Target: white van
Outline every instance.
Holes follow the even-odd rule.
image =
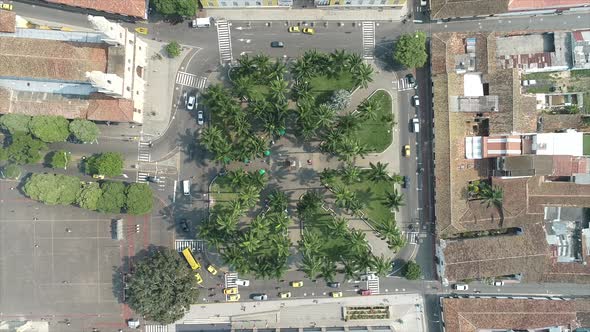
[[[192,25],[193,28],[209,28],[211,24],[211,17],[206,17],[204,18],[197,18],[193,20],[191,25]]]
[[[186,196],[190,195],[190,182],[189,180],[185,180],[182,182],[183,186],[183,192]]]
[[[454,287],[457,290],[465,291],[468,290],[468,285],[466,284],[455,284]]]
[[[425,7],[423,6],[427,6],[427,0],[421,0],[420,2],[420,6]]]
[[[412,118],[412,128],[414,133],[419,133],[419,119],[417,118]]]

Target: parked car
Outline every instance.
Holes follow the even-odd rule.
[[[409,157],[411,153],[411,150],[409,145],[404,145],[403,151],[403,155],[406,157]]]
[[[233,287],[229,288],[224,288],[223,292],[225,293],[223,294],[229,294],[227,295],[236,294],[238,293],[238,288],[236,287]]]
[[[188,220],[183,218],[184,219],[181,219],[180,225],[181,229],[185,232],[189,232],[190,230],[189,223],[188,225]]]
[[[250,282],[249,280],[241,279],[236,279],[235,283],[237,283],[235,284],[239,286],[243,286],[245,287],[249,286]]]
[[[300,32],[300,28],[297,26],[292,26],[288,28],[288,32],[293,33],[298,33]]]
[[[313,35],[315,34],[315,30],[312,28],[303,28],[302,31],[305,34]]]
[[[253,294],[251,298],[256,301],[266,301],[268,298],[269,297],[265,294]]]
[[[412,131],[415,133],[419,133],[420,123],[418,118],[417,117],[413,117],[411,121],[412,125]]]
[[[218,273],[216,268],[212,265],[209,265],[207,268],[207,269],[212,275],[216,275]]]
[[[452,287],[456,290],[464,291],[468,290],[468,285],[466,284],[456,284]]]
[[[240,297],[241,297],[240,294],[233,294],[229,296],[228,299],[229,302],[234,302],[239,301]]]
[[[414,95],[412,98],[412,102],[415,107],[419,106],[420,104],[419,97],[418,95]]]
[[[275,41],[271,42],[270,46],[273,48],[282,48],[284,47],[284,43],[281,41]]]
[[[101,180],[105,178],[105,176],[100,174],[94,174],[92,177],[95,179],[101,179]]]
[[[11,11],[13,9],[13,5],[8,3],[0,3],[0,9],[7,10]]]
[[[280,298],[291,298],[292,295],[291,292],[280,292],[279,295]]]
[[[199,110],[197,114],[197,121],[199,125],[203,125],[204,123],[204,115],[202,110]]]
[[[290,284],[292,287],[297,288],[303,287],[303,281],[292,281]]]
[[[340,283],[341,282],[328,282],[327,285],[328,287],[333,288],[339,288],[341,286]]]
[[[499,281],[495,281],[494,284],[494,286],[504,286],[504,281],[500,280]]]
[[[196,100],[196,96],[194,95],[189,95],[188,98],[186,106],[189,111],[194,109],[195,108]]]
[[[158,178],[155,176],[148,176],[144,179],[146,179],[146,181],[154,183],[158,183]]]
[[[203,282],[203,280],[200,274],[198,273],[196,273],[195,276],[196,279],[198,284],[202,284]]]
[[[409,188],[410,184],[410,178],[409,176],[405,176],[403,177],[402,188],[406,189],[404,188]]]
[[[339,298],[343,296],[343,293],[340,291],[336,292],[332,292],[330,293],[331,297],[335,298]]]
[[[420,0],[420,6],[425,7],[423,6],[427,6],[427,0]]]
[[[415,85],[416,82],[414,77],[412,73],[406,75],[406,78],[409,84],[414,85]]]
[[[373,293],[370,292],[372,291],[367,289],[361,289],[363,290],[359,290],[361,291],[359,292],[361,296],[369,296]]]

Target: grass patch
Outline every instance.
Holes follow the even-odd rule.
[[[381,105],[380,110],[375,120],[368,119],[363,122],[359,130],[357,131],[356,136],[359,140],[361,144],[366,144],[370,151],[379,152],[383,152],[392,142],[392,133],[391,135],[392,124],[384,119],[388,116],[392,114],[392,101],[390,95],[384,91],[378,91],[370,98],[378,100],[379,104]]]
[[[343,72],[335,77],[331,78],[324,75],[316,76],[310,79],[310,83],[312,94],[315,96],[318,103],[319,104],[323,103],[329,100],[332,95],[334,91],[342,89],[352,91],[355,87],[353,78],[352,73],[348,72]]]
[[[530,86],[526,88],[526,92],[529,93],[535,94],[540,93],[551,93],[551,86]]]
[[[575,78],[580,77],[590,77],[590,69],[585,69],[581,70],[572,70],[570,73],[571,77]]]
[[[322,240],[322,244],[317,254],[322,257],[326,257],[335,262],[341,260],[344,253],[346,253],[349,245],[344,234],[336,234],[329,229],[327,225],[332,222],[333,218],[330,214],[322,210],[322,212],[316,214],[311,218],[305,222],[305,227],[313,232],[317,232]]]
[[[270,89],[269,86],[261,84],[257,84],[252,87],[252,97],[254,98],[267,99],[269,94]]]
[[[344,182],[340,176],[336,176],[334,182],[334,186],[343,186],[355,193],[364,206],[363,210],[370,220],[379,221],[390,219],[392,214],[389,208],[383,204],[385,201],[387,191],[393,191],[394,187],[394,183],[382,181],[375,183],[367,178],[368,172],[364,170],[361,174],[361,181],[349,185]]]
[[[210,191],[211,197],[214,201],[216,206],[223,206],[229,203],[230,201],[237,200],[239,197],[238,193],[234,191],[231,185],[231,179],[227,176],[218,176],[215,181],[211,186],[211,190]]]
[[[547,80],[554,79],[554,76],[551,75],[558,75],[559,71],[555,71],[553,72],[543,72],[531,73],[522,75],[522,79],[525,80],[538,80],[545,79]]]
[[[590,155],[590,135],[586,134],[584,135],[583,136],[583,154],[587,156]]]

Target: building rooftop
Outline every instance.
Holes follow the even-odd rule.
[[[104,12],[147,19],[147,0],[102,0],[98,1],[92,0],[45,0],[49,2],[61,4],[76,7],[86,8]]]
[[[12,11],[0,10],[0,32],[5,32],[14,33],[16,30],[16,16],[15,12]]]
[[[561,327],[573,330],[580,327],[588,326],[588,316],[590,316],[590,301],[579,299],[553,300],[544,298],[532,299],[500,298],[442,298],[441,301],[444,319],[444,323],[446,331],[461,332],[472,332],[488,330],[529,330],[553,327]]]
[[[496,0],[492,1],[488,0],[430,0],[431,17],[435,19],[442,18],[465,17],[484,15],[488,15],[506,12],[508,11],[508,6],[509,0]]]
[[[581,6],[590,4],[590,1],[586,0],[511,0],[509,4],[509,11],[516,11],[529,10],[540,9],[563,8]]]
[[[74,81],[86,81],[85,73],[89,71],[106,71],[107,63],[107,47],[103,44],[77,43],[54,40],[49,40],[22,38],[0,37],[0,72],[0,76],[37,79],[43,80]]]

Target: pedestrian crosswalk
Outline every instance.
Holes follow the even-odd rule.
[[[204,89],[206,85],[207,81],[207,77],[199,77],[196,75],[184,72],[183,72],[178,71],[177,74],[176,79],[176,83],[182,85],[191,87],[199,89]]]
[[[227,272],[229,273],[225,273],[225,288],[228,288],[237,287],[237,283],[236,282],[238,278],[238,274],[234,272]]]
[[[403,91],[410,90],[414,89],[414,85],[410,83],[406,77],[402,78],[397,80],[398,81],[393,81],[394,88],[398,90],[399,91]]]
[[[140,141],[138,151],[139,149],[138,157],[138,161],[143,162],[149,162],[151,161],[151,157],[150,152],[151,142],[148,142]]]
[[[379,294],[380,292],[380,286],[379,277],[373,274],[371,274],[367,276],[367,289],[371,291],[371,294]]]
[[[203,240],[183,239],[177,239],[175,242],[175,251],[176,249],[179,253],[180,252],[186,248],[191,248],[191,251],[196,252],[200,252],[204,251],[205,247],[205,244]]]
[[[408,243],[413,244],[418,244],[419,232],[407,232],[406,235]]]
[[[374,58],[375,42],[375,22],[371,22],[367,21],[368,22],[362,22],[362,35],[363,57],[364,59],[371,60]]]
[[[216,25],[217,23],[218,47],[219,47],[220,61],[223,65],[224,62],[231,62],[233,59],[231,42],[231,38],[230,27],[229,22],[223,19],[218,19]]]
[[[168,326],[164,325],[145,325],[145,332],[168,332]]]

